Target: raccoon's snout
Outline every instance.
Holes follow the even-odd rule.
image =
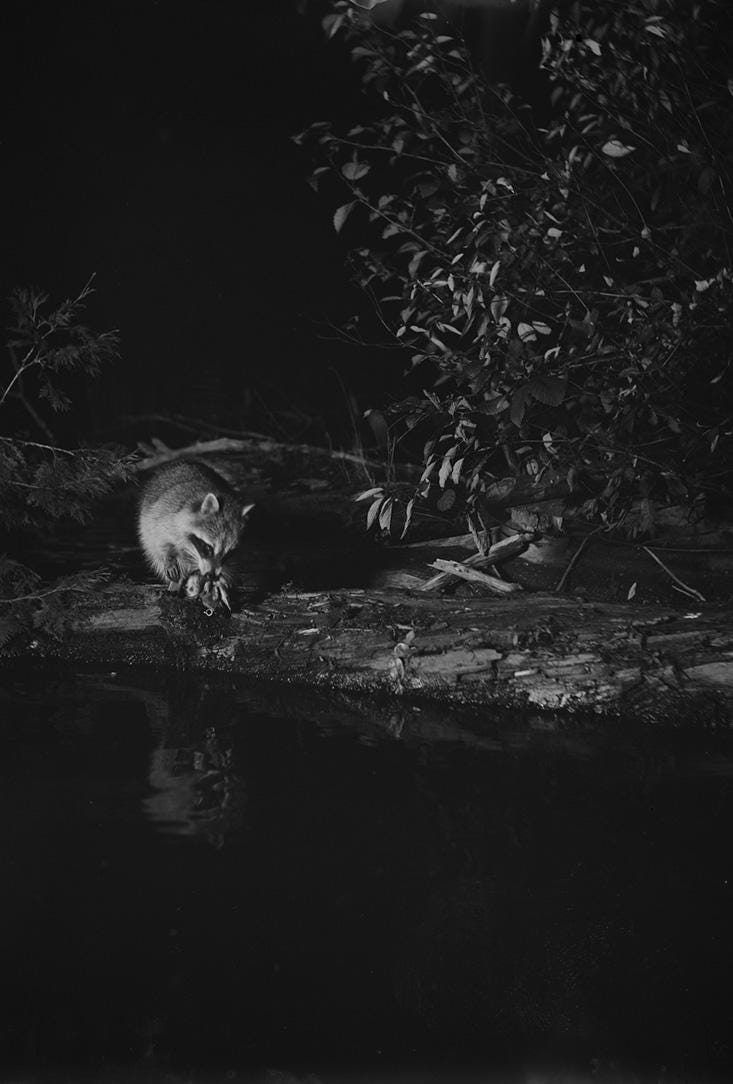
[[[222,566],[221,558],[215,554],[212,549],[206,552],[199,546],[189,549],[192,567],[197,569],[202,579],[216,578],[221,574]]]
[[[198,554],[198,568],[203,578],[211,577],[215,577],[221,572],[221,565],[216,559]]]

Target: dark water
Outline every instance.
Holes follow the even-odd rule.
[[[0,1080],[335,1082],[425,1080],[578,1081],[727,1080],[733,1065],[731,1016],[733,736],[722,732],[646,731],[640,724],[565,725],[528,718],[457,718],[372,704],[362,712],[345,702],[302,694],[128,674],[57,677],[37,673],[21,679],[1,675],[0,889]]]

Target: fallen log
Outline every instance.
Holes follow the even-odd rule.
[[[729,724],[733,719],[733,630],[728,607],[699,606],[685,612],[669,607],[590,603],[546,593],[490,598],[439,598],[419,592],[340,590],[329,592],[281,592],[232,614],[206,617],[200,605],[174,598],[158,587],[114,584],[74,595],[73,604],[56,593],[53,629],[44,629],[37,615],[6,630],[0,660],[5,667],[23,659],[56,660],[107,666],[139,665],[221,673],[336,691],[391,694],[407,701],[426,699],[454,704],[522,706],[534,709],[632,714],[647,720]]]

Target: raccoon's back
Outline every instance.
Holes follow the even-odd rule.
[[[215,471],[203,464],[192,462],[170,463],[157,470],[146,482],[140,498],[138,517],[138,535],[141,546],[150,565],[161,577],[165,574],[169,551],[174,550],[179,553],[187,548],[187,536],[196,529],[199,518],[197,510],[208,493],[215,493],[225,511],[209,520],[210,527],[216,527],[228,534],[237,532],[238,524],[230,532],[228,521],[235,513],[235,494],[226,481]]]
[[[152,515],[156,519],[174,515],[201,502],[208,493],[214,493],[221,501],[223,506],[233,504],[234,492],[221,475],[204,464],[193,462],[173,462],[160,468],[145,482],[140,501],[140,517]]]

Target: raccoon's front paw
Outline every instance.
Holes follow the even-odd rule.
[[[183,586],[180,569],[177,563],[166,566],[165,571],[165,576],[168,583],[168,592],[180,593]]]

